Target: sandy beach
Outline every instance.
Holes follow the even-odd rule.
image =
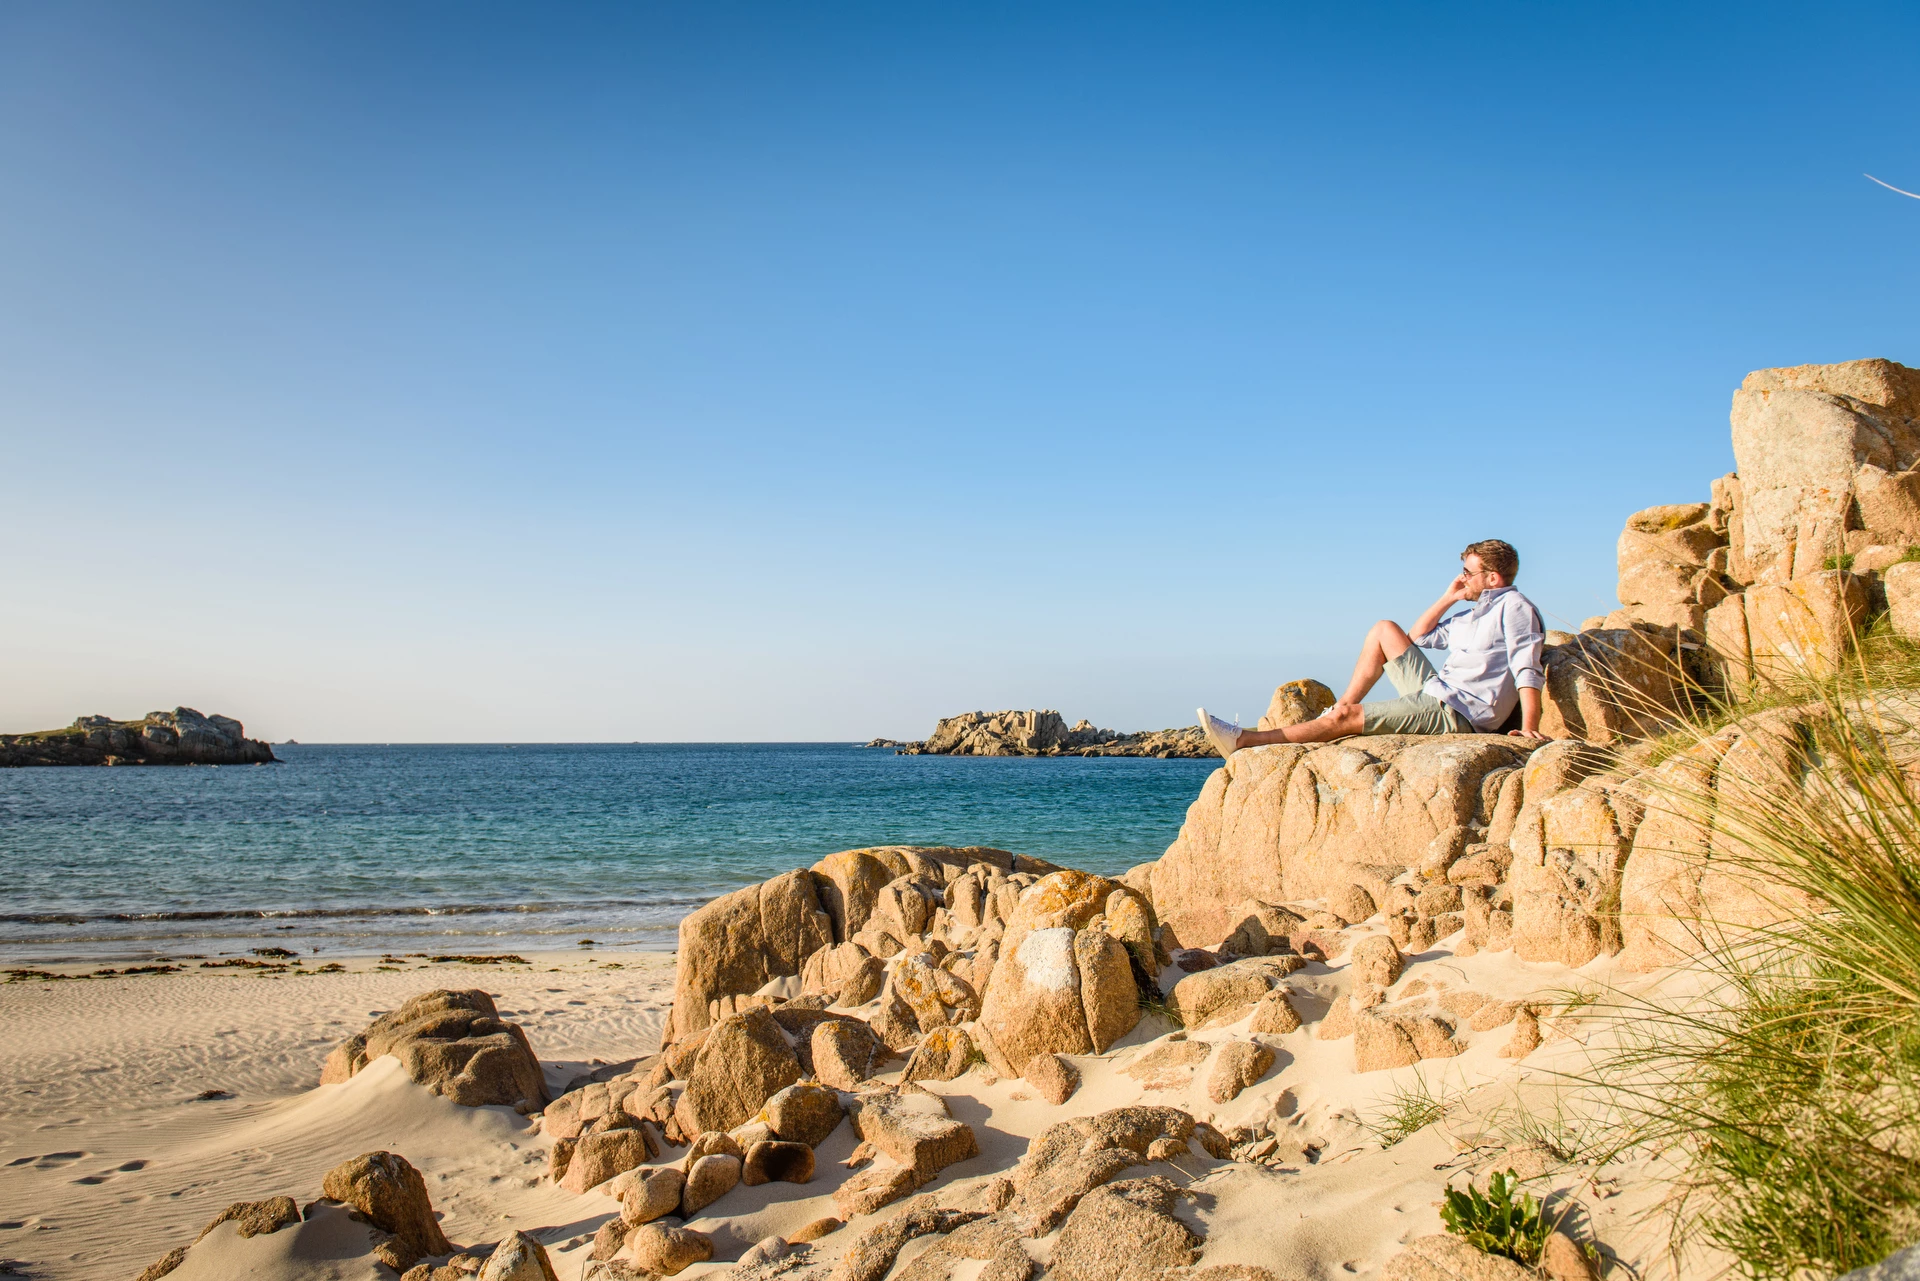
[[[664,953],[527,954],[528,966],[416,962],[382,970],[379,958],[344,958],[345,972],[284,976],[187,967],[177,974],[0,983],[0,1081],[0,1257],[28,1276],[52,1278],[132,1278],[232,1202],[287,1193],[303,1203],[317,1196],[324,1171],[351,1155],[381,1147],[403,1152],[428,1171],[449,1232],[463,1240],[497,1237],[503,1224],[549,1230],[574,1222],[573,1198],[534,1177],[544,1170],[544,1150],[528,1140],[526,1122],[505,1109],[459,1109],[389,1071],[370,1071],[346,1086],[317,1089],[321,1064],[332,1044],[413,995],[440,987],[483,987],[527,1029],[554,1091],[599,1061],[627,1059],[655,1050],[671,987],[672,958]],[[531,1158],[524,1177],[502,1166],[518,1152]],[[85,973],[94,967],[69,965],[50,972]]]
[[[52,1279],[127,1278],[194,1235],[229,1203],[286,1194],[303,1205],[317,1198],[323,1173],[348,1157],[380,1148],[401,1153],[422,1170],[446,1234],[457,1243],[490,1243],[518,1228],[546,1243],[562,1281],[581,1276],[593,1232],[620,1208],[598,1190],[575,1196],[546,1179],[548,1138],[507,1107],[460,1108],[410,1082],[392,1057],[376,1061],[344,1085],[318,1086],[320,1066],[331,1045],[406,998],[434,988],[478,986],[527,1031],[555,1094],[578,1075],[653,1052],[670,1001],[673,958],[658,953],[528,955],[526,965],[409,964],[397,969],[364,957],[331,974],[265,976],[229,970],[0,984],[0,1017],[11,1033],[0,1050],[6,1093],[0,1109],[0,1255],[22,1274]],[[981,1155],[948,1168],[926,1191],[953,1199],[1009,1168],[1048,1124],[1140,1102],[1175,1105],[1223,1130],[1264,1128],[1279,1140],[1267,1163],[1216,1161],[1197,1151],[1135,1172],[1169,1175],[1192,1192],[1180,1212],[1206,1237],[1205,1264],[1252,1263],[1283,1277],[1328,1278],[1373,1274],[1408,1241],[1439,1230],[1437,1204],[1450,1177],[1512,1166],[1640,1275],[1660,1275],[1656,1227],[1634,1222],[1654,1194],[1631,1170],[1591,1168],[1588,1154],[1542,1148],[1537,1123],[1556,1071],[1574,1070],[1585,1051],[1577,1036],[1559,1037],[1519,1062],[1499,1056],[1510,1027],[1472,1034],[1462,1055],[1385,1072],[1354,1073],[1351,1040],[1317,1040],[1314,1023],[1284,1035],[1253,1038],[1276,1051],[1273,1070],[1225,1106],[1209,1102],[1202,1071],[1145,1081],[1127,1070],[1142,1053],[1185,1036],[1151,1016],[1105,1055],[1076,1058],[1083,1085],[1062,1108],[1045,1103],[1024,1080],[997,1078],[984,1064],[951,1081],[923,1083],[979,1135]],[[177,1277],[370,1278],[393,1275],[371,1261],[365,1228],[324,1212],[294,1231],[241,1239],[226,1224],[171,1274]],[[715,1239],[715,1258],[687,1275],[724,1267],[761,1239],[836,1212],[832,1198],[857,1139],[845,1124],[818,1148],[819,1171],[809,1184],[738,1188],[690,1224]],[[1498,953],[1460,959],[1441,946],[1410,960],[1397,990],[1469,988],[1496,998],[1625,979],[1600,963],[1578,974]],[[1452,1101],[1447,1121],[1384,1147],[1374,1129],[1397,1099],[1417,1091]],[[1291,984],[1303,1015],[1316,1020],[1345,982],[1339,962],[1313,965]],[[816,1243],[813,1258],[828,1261],[856,1235],[846,1229]],[[1195,1042],[1247,1039],[1238,1024],[1192,1033]],[[1053,1236],[1028,1243],[1042,1263]]]

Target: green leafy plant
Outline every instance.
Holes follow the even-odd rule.
[[[1843,553],[1841,554],[1827,556],[1823,561],[1823,570],[1852,570],[1856,556],[1852,553]]]
[[[1898,563],[1907,563],[1916,561],[1920,561],[1920,546],[1909,546]]]
[[[1529,1267],[1538,1262],[1552,1228],[1543,1215],[1542,1206],[1529,1194],[1521,1193],[1515,1201],[1518,1177],[1514,1170],[1491,1175],[1485,1196],[1470,1184],[1465,1191],[1447,1188],[1441,1218],[1446,1229],[1487,1254],[1503,1256]]]

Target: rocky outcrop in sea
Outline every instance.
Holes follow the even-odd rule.
[[[156,711],[139,720],[119,721],[101,715],[81,716],[65,729],[0,736],[0,767],[83,765],[225,765],[273,763],[277,760],[267,742],[245,738],[242,722],[220,714],[206,716],[191,708],[179,707],[170,712]]]
[[[912,742],[876,739],[867,746],[892,748],[901,755],[1027,756],[1116,756],[1170,758],[1205,758],[1213,753],[1197,726],[1125,733],[1095,727],[1084,718],[1070,727],[1056,710],[1008,710],[991,713],[975,711],[941,719],[927,740]]]

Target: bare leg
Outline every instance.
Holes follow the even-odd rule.
[[[1252,730],[1242,731],[1237,744],[1241,748],[1280,743],[1320,742],[1359,734],[1363,727],[1363,714],[1360,703],[1383,674],[1385,664],[1412,648],[1412,641],[1403,628],[1391,620],[1381,620],[1370,629],[1363,643],[1349,687],[1328,713],[1319,718],[1296,725],[1268,731]]]
[[[1241,732],[1237,747],[1244,748],[1279,743],[1296,743],[1319,742],[1360,734],[1363,721],[1363,712],[1358,704],[1336,706],[1327,715],[1295,725],[1269,731],[1245,730]]]
[[[1383,674],[1385,664],[1412,647],[1412,640],[1401,626],[1390,620],[1381,620],[1371,627],[1364,641],[1348,689],[1336,702],[1336,706],[1358,705]]]

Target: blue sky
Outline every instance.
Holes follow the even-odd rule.
[[[1567,624],[1612,607],[1614,537],[1632,509],[1701,498],[1730,461],[1727,401],[1748,369],[1879,355],[1920,365],[1920,207],[1860,175],[1920,191],[1920,103],[1901,52],[1920,46],[1915,6],[679,5],[73,4],[0,9],[0,495],[8,514],[0,730],[186,703],[305,741],[915,738],[955,710],[1043,705],[1125,730],[1185,722],[1196,702],[1252,719],[1278,681],[1309,675],[1339,685],[1367,623],[1414,616],[1443,587],[1466,540],[1500,535],[1522,549],[1521,587]]]

